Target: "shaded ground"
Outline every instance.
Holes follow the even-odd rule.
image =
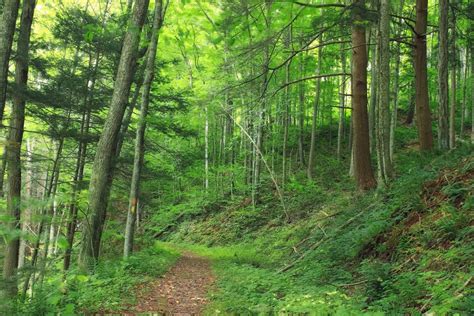
[[[170,315],[199,315],[203,310],[207,302],[207,294],[214,280],[209,260],[198,256],[188,252],[185,252],[171,269],[161,278],[151,283],[144,284],[139,290],[137,306],[135,308],[135,313],[152,313]]]

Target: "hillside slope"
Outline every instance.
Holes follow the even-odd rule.
[[[270,189],[258,208],[247,205],[244,198],[226,202],[218,201],[203,207],[201,212],[195,209],[175,216],[162,214],[161,220],[166,217],[172,220],[155,226],[155,230],[162,239],[187,246],[213,259],[218,281],[209,312],[221,311],[238,313],[273,312],[349,312],[366,311],[391,313],[456,312],[468,314],[474,311],[472,298],[473,222],[474,161],[470,148],[460,148],[447,154],[421,155],[407,147],[397,158],[399,176],[390,187],[366,194],[353,193],[343,179],[332,180],[326,185],[316,182],[298,185],[298,180],[287,186],[287,208],[286,213]]]

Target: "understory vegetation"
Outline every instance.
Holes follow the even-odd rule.
[[[350,182],[343,185],[344,178],[325,178],[303,185],[294,184],[288,202],[288,219],[275,200],[271,198],[258,209],[240,206],[241,197],[236,197],[234,201],[218,201],[205,207],[206,216],[191,210],[188,220],[167,228],[166,240],[210,258],[218,277],[217,285],[212,294],[213,303],[208,309],[208,313],[227,312],[238,314],[287,312],[292,313],[339,314],[357,314],[362,311],[383,314],[416,314],[430,311],[440,315],[449,313],[469,314],[474,308],[470,283],[472,279],[473,239],[472,221],[473,217],[474,162],[471,147],[462,147],[452,152],[422,155],[411,149],[403,149],[397,157],[397,171],[402,175],[387,188],[363,195],[353,194]],[[164,213],[152,220],[152,228],[169,222],[169,214]]]

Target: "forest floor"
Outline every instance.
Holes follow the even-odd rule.
[[[209,260],[190,252],[183,252],[181,256],[176,263],[164,276],[150,283],[146,283],[141,286],[138,291],[137,304],[132,313],[153,313],[169,315],[197,315],[201,313],[207,303],[207,293],[213,284],[215,279],[211,269],[211,264]]]

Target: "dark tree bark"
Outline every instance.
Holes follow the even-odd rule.
[[[3,4],[3,10],[0,16],[0,126],[2,126],[3,116],[5,106],[8,72],[8,68],[11,52],[16,23],[20,1],[18,0],[5,0]]]
[[[426,42],[427,38],[426,34],[427,26],[427,8],[428,0],[416,0],[416,19],[414,39],[415,51],[415,60],[414,60],[416,84],[416,116],[420,146],[420,150],[431,150],[433,146],[433,142],[431,118],[431,114],[429,104],[427,74],[427,47]]]
[[[121,56],[115,81],[114,90],[108,115],[99,141],[97,147],[89,189],[89,219],[85,224],[79,262],[82,267],[88,269],[92,268],[98,260],[99,256],[100,243],[106,215],[106,210],[110,193],[110,188],[113,177],[114,155],[116,149],[118,137],[122,123],[124,114],[129,96],[133,74],[132,70],[135,62],[142,29],[150,0],[137,0],[135,3],[127,32],[124,39]]]
[[[354,0],[353,3],[356,8],[354,12],[354,20],[352,26],[352,89],[353,127],[354,137],[353,141],[354,167],[354,174],[359,190],[367,190],[375,187],[376,183],[373,172],[370,155],[367,104],[367,62],[366,33],[364,23],[362,19],[362,12],[358,11],[365,8],[365,0]]]
[[[23,134],[25,115],[25,95],[27,86],[28,74],[29,52],[31,28],[36,0],[24,0],[22,8],[21,20],[18,41],[18,45],[15,68],[15,78],[16,88],[14,92],[7,148],[8,189],[7,202],[7,207],[8,213],[11,217],[11,222],[8,223],[8,228],[13,231],[20,230],[20,223],[21,181],[21,163],[20,158]],[[3,273],[3,280],[5,283],[7,296],[12,298],[17,295],[17,288],[16,271],[18,263],[20,241],[17,236],[8,241],[4,260]]]

